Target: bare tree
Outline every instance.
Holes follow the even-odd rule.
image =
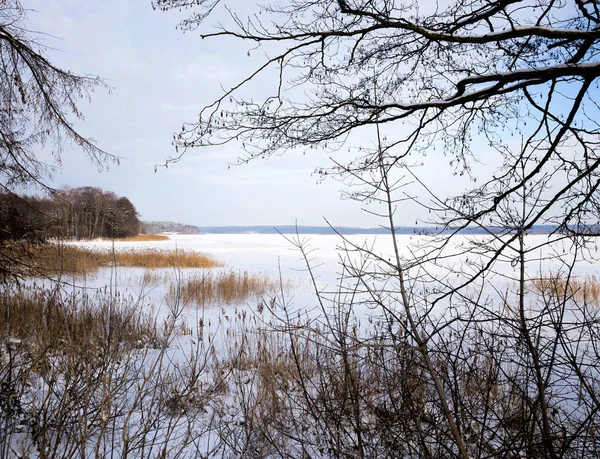
[[[99,148],[89,139],[82,136],[74,127],[73,120],[83,116],[78,106],[80,99],[89,98],[90,92],[95,87],[106,87],[98,77],[80,75],[58,67],[47,58],[43,34],[30,31],[26,25],[26,11],[19,0],[7,0],[0,3],[0,163],[1,185],[8,190],[17,185],[42,184],[54,168],[59,165],[65,143],[70,142],[79,147],[96,165],[101,166],[116,159]],[[54,156],[55,164],[49,164],[39,159],[35,149],[48,144]]]
[[[398,163],[411,156],[419,157],[439,143],[453,173],[469,175],[474,147],[486,149],[486,155],[500,154],[505,162],[503,170],[463,196],[469,199],[448,222],[457,225],[498,223],[497,210],[519,192],[523,183],[542,180],[547,186],[562,184],[545,204],[528,218],[527,227],[550,220],[549,207],[566,206],[553,221],[573,230],[594,212],[593,199],[597,158],[594,153],[598,132],[594,97],[600,65],[597,61],[598,19],[596,2],[516,1],[488,2],[452,2],[445,8],[438,6],[430,12],[418,10],[412,2],[394,1],[312,2],[289,1],[283,6],[265,6],[256,17],[242,18],[231,12],[232,28],[202,32],[202,38],[235,37],[266,49],[268,57],[249,75],[201,111],[199,121],[187,124],[174,142],[178,150],[238,141],[248,154],[241,160],[315,146],[335,151],[361,128],[378,124],[386,132],[385,152],[391,150]],[[166,10],[199,4],[200,12],[181,24],[184,29],[200,28],[206,15],[218,8],[220,1],[155,0],[154,5]],[[258,102],[236,98],[237,94],[270,67],[277,69],[273,92]],[[361,170],[374,165],[371,154],[347,166]],[[531,158],[524,176],[516,175],[523,158]],[[508,142],[515,134],[524,141]]]
[[[27,13],[20,0],[7,0],[0,2],[0,189],[9,193],[33,187],[41,188],[45,191],[51,191],[46,181],[61,164],[61,158],[65,145],[70,143],[80,148],[98,168],[118,159],[95,146],[92,140],[81,135],[74,126],[74,121],[83,117],[78,104],[83,99],[89,99],[90,93],[95,87],[107,87],[98,77],[77,74],[57,66],[48,59],[44,42],[47,37],[42,33],[30,31],[26,26]],[[0,250],[0,264],[3,271],[9,274],[14,263],[3,246]],[[40,148],[46,148],[53,154],[46,159],[40,155]],[[40,232],[43,228],[31,228],[27,233]],[[3,215],[3,221],[11,221],[12,215]],[[46,220],[48,216],[42,215],[37,220]],[[17,233],[7,238],[18,239]]]
[[[310,324],[291,324],[292,312],[282,317],[283,331],[287,331],[301,394],[279,387],[299,404],[289,412],[306,412],[320,428],[316,434],[295,437],[280,424],[271,428],[299,447],[295,451],[318,454],[323,443],[334,457],[378,456],[577,457],[597,454],[600,399],[596,364],[599,317],[590,292],[577,270],[579,260],[589,257],[599,222],[600,111],[598,105],[600,10],[597,2],[576,0],[449,1],[445,5],[396,0],[291,0],[261,7],[256,15],[244,16],[223,1],[153,0],[157,9],[192,8],[194,12],[180,27],[200,31],[203,39],[232,37],[264,50],[256,69],[201,110],[198,120],[184,125],[173,141],[178,154],[166,162],[179,161],[188,149],[237,142],[246,151],[240,162],[297,149],[317,148],[334,153],[334,166],[319,171],[348,181],[350,196],[362,202],[381,202],[385,211],[370,210],[382,217],[393,238],[392,258],[346,240],[348,255],[341,267],[346,280],[332,302],[316,285],[328,338]],[[410,252],[403,251],[396,233],[398,207],[406,200],[420,204],[441,231]],[[447,197],[421,178],[416,163],[438,161],[440,182],[444,174],[463,176],[465,192]],[[367,334],[353,333],[352,311],[358,304],[373,308],[370,316],[384,324]],[[310,372],[300,364],[295,352],[300,339],[319,344]],[[549,225],[553,237],[541,242],[526,237],[538,225]],[[341,146],[356,146],[359,153],[350,160],[336,159]],[[457,239],[459,231],[474,228],[489,235],[485,238]],[[229,17],[215,29],[206,29],[205,21],[222,11]],[[344,385],[345,404],[333,406],[334,390]],[[247,97],[256,84],[273,90],[262,97]],[[499,167],[473,169],[479,158],[489,159]],[[337,382],[328,363],[341,363],[343,377]]]

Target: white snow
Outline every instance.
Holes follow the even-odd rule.
[[[164,367],[186,372],[194,358],[214,344],[214,354],[209,358],[223,361],[245,345],[237,340],[244,329],[258,334],[273,317],[268,311],[257,308],[258,299],[254,299],[231,305],[172,305],[166,298],[170,283],[195,270],[179,268],[157,270],[163,280],[157,285],[146,285],[143,281],[145,270],[140,268],[114,267],[101,269],[97,274],[71,278],[70,292],[107,290],[138,302],[161,323],[176,314],[178,324],[185,323],[189,333],[176,335],[163,355],[152,349],[143,351],[134,366],[141,372],[155,364],[157,358],[164,359]],[[317,299],[311,288],[310,276],[306,269],[306,261],[290,241],[280,235],[240,234],[233,235],[204,234],[190,236],[173,234],[168,241],[146,242],[116,242],[100,240],[74,243],[82,246],[100,250],[118,250],[153,247],[163,249],[191,250],[211,255],[225,266],[211,269],[238,270],[267,274],[272,277],[292,281],[293,288],[286,288],[283,293],[289,313],[312,320],[324,320]],[[392,262],[395,256],[391,237],[385,235],[347,236],[345,242],[336,235],[300,235],[309,258],[318,289],[334,293],[328,297],[334,300],[345,297],[338,287],[343,270],[341,263],[358,263],[362,257],[356,252],[345,253],[340,249],[344,244],[368,247],[370,252]],[[465,248],[472,242],[481,243],[487,239],[480,236],[461,236],[441,251],[430,252],[431,237],[402,235],[398,237],[399,254],[409,260],[416,254],[427,252],[432,259],[421,267],[415,266],[408,269],[409,279],[436,281],[457,285],[487,259]],[[231,412],[231,419],[242,423],[232,392],[211,398],[211,403],[203,405],[204,415],[194,419],[191,428],[203,431],[196,441],[201,451],[208,451],[217,438],[215,429],[207,425],[211,416],[218,412],[222,423]],[[547,236],[527,236],[527,245],[532,248],[528,271],[531,276],[559,269],[573,254],[573,246],[560,242],[551,247],[535,248],[549,240]],[[496,274],[484,278],[482,287],[488,295],[514,287],[517,269],[514,259],[517,253],[501,259],[494,270]],[[373,310],[357,301],[352,310],[363,332],[370,326]],[[600,266],[590,255],[590,261],[577,264],[576,275],[595,275]],[[229,384],[244,384],[255,376],[238,369],[232,371]],[[208,386],[215,380],[209,368],[203,372],[201,384]],[[185,416],[176,423],[175,432],[187,430]],[[124,394],[120,403],[128,407],[128,397],[135,400],[135,393]],[[447,302],[439,304],[436,314],[443,316],[446,312]],[[144,418],[138,407],[134,411],[131,419]],[[362,278],[358,281],[370,283],[377,288],[377,280]],[[250,342],[248,352],[257,351]],[[367,259],[366,271],[372,268]],[[592,246],[591,255],[595,254],[596,246]],[[420,288],[419,282],[414,282],[415,288]]]

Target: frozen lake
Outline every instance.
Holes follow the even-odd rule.
[[[193,250],[214,255],[219,260],[232,267],[277,273],[279,261],[284,271],[297,269],[305,265],[299,252],[288,239],[296,239],[294,235],[244,234],[201,234],[199,235],[170,235],[169,240],[145,242],[125,242],[105,240],[79,242],[75,244],[87,247],[121,250],[127,248],[149,248]],[[344,242],[338,235],[299,235],[300,239],[305,242],[319,263],[333,269],[338,263],[340,251]],[[391,256],[393,252],[392,237],[385,235],[352,235],[343,237],[348,241],[357,245],[366,245],[376,253]],[[433,237],[413,235],[398,235],[397,239],[400,252],[405,256],[423,244],[431,241]],[[490,238],[485,236],[459,236],[454,237],[451,246],[445,253],[456,250],[456,247],[469,241],[483,241]],[[547,242],[550,238],[545,235],[526,236],[526,242],[529,247],[536,247]],[[567,256],[571,249],[569,243],[560,242],[553,248]],[[589,271],[595,263],[586,263],[581,265],[584,270]],[[547,255],[552,251],[545,248],[542,254]],[[593,245],[592,249],[597,250],[597,245]],[[532,252],[532,256],[539,255]]]
[[[127,242],[100,240],[75,243],[84,247],[120,250],[132,248],[149,248],[191,250],[211,255],[229,268],[267,273],[278,277],[280,270],[283,278],[306,279],[306,263],[300,252],[290,240],[297,236],[285,235],[247,234],[202,234],[198,235],[171,235],[167,241],[137,242]],[[319,277],[321,283],[336,283],[340,269],[340,258],[343,254],[343,246],[346,241],[357,246],[363,246],[384,259],[393,259],[394,249],[392,238],[386,235],[366,235],[344,236],[345,241],[338,235],[299,235],[305,245],[311,263]],[[530,250],[528,254],[528,272],[558,269],[570,260],[574,252],[571,243],[564,241],[559,241],[550,246],[540,247],[550,241],[547,235],[526,236],[526,243]],[[469,243],[479,244],[491,238],[483,236],[455,236],[447,247],[430,255],[432,269],[443,269],[458,263],[465,263],[471,267],[488,259],[466,249]],[[423,244],[432,244],[433,238],[425,236],[399,235],[397,239],[400,255],[407,261],[422,253],[428,252],[432,247]],[[600,261],[596,258],[598,247],[594,243],[585,253],[586,261],[579,261],[575,270],[580,274],[595,274],[600,267]],[[517,255],[507,248],[506,256],[500,257],[495,269],[499,274],[514,275],[517,271],[512,259]]]
[[[203,234],[199,235],[171,235],[169,241],[127,242],[100,240],[75,243],[85,247],[116,251],[134,248],[149,248],[190,250],[208,254],[223,264],[223,270],[237,270],[267,275],[276,280],[280,277],[295,287],[286,290],[286,301],[296,310],[314,311],[317,303],[305,260],[293,241],[298,236],[254,234]],[[445,287],[458,285],[491,260],[483,245],[486,241],[496,248],[503,241],[481,236],[455,236],[448,245],[429,236],[399,235],[397,239],[398,250],[403,262],[412,267],[408,270],[410,283],[417,289],[422,284],[442,283]],[[369,273],[394,270],[385,261],[394,261],[395,254],[392,237],[385,235],[359,235],[342,237],[335,235],[299,235],[320,291],[337,292],[342,272],[347,280],[348,272],[342,268],[342,260],[347,266],[363,264],[363,270]],[[559,241],[547,246],[550,237],[544,235],[526,236],[526,244],[528,248],[526,270],[529,277],[533,278],[566,271],[575,253],[586,258],[575,265],[572,275],[583,277],[596,276],[600,267],[597,257],[597,247],[594,242],[584,252],[567,241]],[[73,283],[90,288],[110,288],[133,298],[143,298],[143,304],[161,316],[165,314],[165,296],[168,291],[167,284],[150,286],[143,283],[144,269],[118,267],[101,269],[99,273],[83,278],[74,278]],[[482,289],[484,293],[492,295],[513,289],[518,277],[516,242],[513,242],[493,263],[491,273],[479,278],[469,288]],[[172,268],[159,270],[167,277],[177,276],[194,270]],[[256,298],[244,303],[225,306],[240,308],[256,306]],[[364,247],[371,255],[366,257],[355,251],[354,247]],[[423,256],[428,260],[417,266],[412,265],[414,259]],[[447,303],[438,307],[439,314],[443,314]],[[363,309],[356,308],[360,315],[368,312]],[[349,253],[343,250],[344,244],[349,248]]]

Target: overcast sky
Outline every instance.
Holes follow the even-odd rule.
[[[98,186],[129,198],[139,211],[143,220],[170,220],[199,225],[281,225],[285,224],[322,225],[324,216],[334,225],[370,227],[383,223],[362,211],[359,203],[340,199],[341,184],[333,180],[318,183],[312,173],[317,166],[329,166],[327,156],[318,151],[305,155],[296,151],[267,161],[261,160],[242,166],[227,168],[241,153],[237,145],[190,152],[182,161],[155,173],[155,166],[174,153],[170,140],[184,121],[193,121],[202,106],[216,98],[220,93],[259,64],[256,56],[248,57],[246,47],[237,42],[201,40],[197,33],[183,33],[175,27],[182,15],[154,11],[149,0],[113,0],[93,1],[69,0],[23,0],[23,5],[32,10],[28,14],[27,26],[32,30],[49,34],[44,43],[51,47],[50,56],[54,62],[75,72],[101,76],[112,89],[110,93],[101,89],[95,92],[91,103],[82,102],[86,121],[76,124],[84,135],[94,138],[102,149],[123,158],[120,165],[101,172],[76,150],[66,150],[63,160],[63,169],[51,179],[54,186]],[[420,215],[410,206],[400,211],[398,225],[411,226]],[[434,182],[440,167],[448,167],[446,162],[440,163],[424,173],[424,179]]]

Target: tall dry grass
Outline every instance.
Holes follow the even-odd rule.
[[[0,457],[174,457],[197,456],[199,438],[217,441],[212,456],[241,455],[238,446],[229,448],[221,435],[231,421],[230,411],[225,406],[226,394],[246,386],[246,378],[251,377],[261,400],[250,408],[265,410],[265,421],[278,419],[282,384],[295,380],[293,373],[299,364],[289,354],[281,355],[279,347],[285,344],[285,334],[272,335],[264,332],[254,337],[256,320],[251,325],[245,311],[235,314],[234,323],[218,328],[230,357],[223,356],[213,345],[213,341],[200,339],[184,314],[184,297],[189,301],[230,303],[258,296],[279,287],[279,282],[264,275],[238,271],[204,270],[181,282],[182,270],[147,271],[143,275],[143,283],[171,282],[174,301],[168,302],[168,315],[160,320],[143,312],[141,298],[126,297],[106,291],[91,295],[92,290],[67,289],[59,283],[35,287],[27,283],[5,285],[0,292]],[[107,265],[153,267],[176,266],[215,266],[218,262],[194,253],[150,250],[111,253],[94,251],[74,246],[49,245],[28,247],[28,262],[35,261],[35,272],[90,272]],[[186,343],[182,361],[172,358],[180,339]],[[27,440],[15,448],[14,436]],[[255,418],[247,411],[243,418],[250,422]],[[229,324],[229,316],[223,312],[223,324]],[[229,332],[240,332],[230,340]],[[180,281],[173,282],[173,276],[179,276]]]
[[[89,250],[74,246],[59,244],[46,243],[42,244],[27,244],[13,247],[20,266],[19,270],[21,274],[30,275],[39,275],[37,274],[49,275],[57,273],[74,273],[83,274],[95,272],[101,267],[109,264],[109,259],[105,253]]]
[[[0,457],[172,457],[190,456],[194,446],[185,432],[193,426],[195,435],[204,435],[211,427],[203,426],[200,408],[212,399],[215,385],[202,380],[206,362],[201,348],[186,353],[185,366],[172,361],[168,353],[177,314],[163,327],[156,326],[156,318],[144,314],[136,298],[113,295],[108,292],[90,297],[78,292],[62,292],[56,289],[6,287],[0,293],[0,439]]]
[[[165,241],[171,239],[167,235],[155,234],[139,234],[139,235],[116,239],[117,241],[128,242],[136,242],[157,241]]]
[[[594,275],[583,277],[560,278],[548,277],[542,276],[533,280],[532,282],[537,292],[559,298],[566,297],[577,301],[581,301],[588,303],[600,304],[600,279]]]
[[[110,260],[114,260],[115,264],[119,266],[144,267],[149,269],[160,268],[209,268],[222,266],[219,262],[208,255],[198,253],[186,250],[165,250],[151,248],[142,250],[130,249],[113,253],[107,253],[106,255]]]
[[[0,343],[10,339],[26,342],[28,346],[44,355],[53,354],[57,352],[70,352],[76,348],[78,355],[94,352],[99,348],[107,346],[115,346],[138,347],[145,344],[158,342],[159,334],[154,318],[144,313],[132,302],[122,298],[118,301],[106,293],[101,292],[91,296],[83,293],[77,295],[71,294],[66,302],[59,290],[51,290],[33,285],[4,289],[0,293]]]
[[[177,296],[185,303],[210,304],[221,303],[230,304],[243,301],[252,298],[257,298],[269,292],[277,290],[280,282],[264,274],[258,274],[231,270],[218,272],[205,271],[199,274],[194,274],[182,280],[181,285],[171,285],[169,295],[172,300]]]
[[[100,267],[113,266],[142,267],[147,269],[164,268],[208,268],[220,266],[219,262],[207,255],[185,250],[168,250],[151,248],[141,249],[130,249],[119,251],[110,251],[92,250],[81,247],[70,245],[48,243],[44,244],[30,245],[26,247],[14,248],[15,257],[22,266],[21,270],[23,274],[38,274],[71,273],[82,274],[95,273]]]

